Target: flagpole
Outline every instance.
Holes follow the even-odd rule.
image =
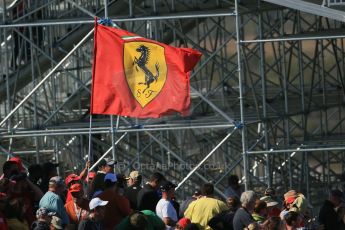
[[[111,132],[112,151],[112,157],[115,161],[116,157],[115,159],[116,156],[115,151],[115,133],[113,120],[113,118],[114,120],[113,115],[110,115]],[[106,0],[104,0],[104,16],[106,20],[108,17],[108,1]],[[118,129],[118,126],[116,126],[116,129]]]

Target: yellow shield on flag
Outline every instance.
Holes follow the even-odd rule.
[[[124,42],[124,67],[126,79],[129,87],[134,97],[139,103],[141,107],[145,107],[149,103],[159,94],[163,87],[166,81],[167,75],[167,67],[164,52],[164,47],[161,46],[154,43],[146,42],[140,42],[135,41],[131,42]]]

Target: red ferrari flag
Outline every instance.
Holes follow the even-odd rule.
[[[121,29],[101,25],[96,23],[95,25],[94,44],[94,54],[92,84],[91,103],[91,114],[109,114],[142,118],[153,117],[159,117],[176,112],[187,115],[189,111],[190,101],[190,90],[189,73],[199,60],[201,56],[201,52],[188,48],[178,48],[174,47],[141,37],[137,35]]]

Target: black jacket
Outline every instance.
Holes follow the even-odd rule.
[[[319,223],[324,225],[324,230],[337,230],[339,229],[340,223],[337,217],[337,214],[334,208],[336,207],[334,205],[331,201],[327,200],[326,199],[323,205],[320,210],[319,215]]]

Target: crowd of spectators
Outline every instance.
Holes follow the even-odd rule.
[[[64,178],[58,176],[57,170],[58,164],[48,162],[41,165],[30,165],[26,171],[19,157],[12,157],[3,164],[3,173],[0,179],[0,230],[12,229],[17,230],[50,230],[57,229],[80,230],[100,230],[104,229],[133,230],[212,230],[241,230],[245,229],[284,230],[296,229],[339,230],[345,229],[345,204],[343,199],[344,193],[337,189],[331,191],[320,210],[317,220],[311,222],[310,207],[306,198],[303,194],[295,190],[288,190],[280,200],[273,188],[267,188],[262,196],[251,190],[244,191],[237,175],[231,175],[228,179],[228,186],[224,192],[224,199],[216,196],[214,187],[212,183],[206,183],[183,201],[179,201],[175,195],[176,185],[167,179],[159,172],[154,172],[142,186],[143,179],[140,171],[133,171],[127,176],[114,173],[115,160],[108,158],[102,159],[99,163],[97,172],[89,171],[90,163],[86,163],[85,168],[78,174],[71,173]]]

